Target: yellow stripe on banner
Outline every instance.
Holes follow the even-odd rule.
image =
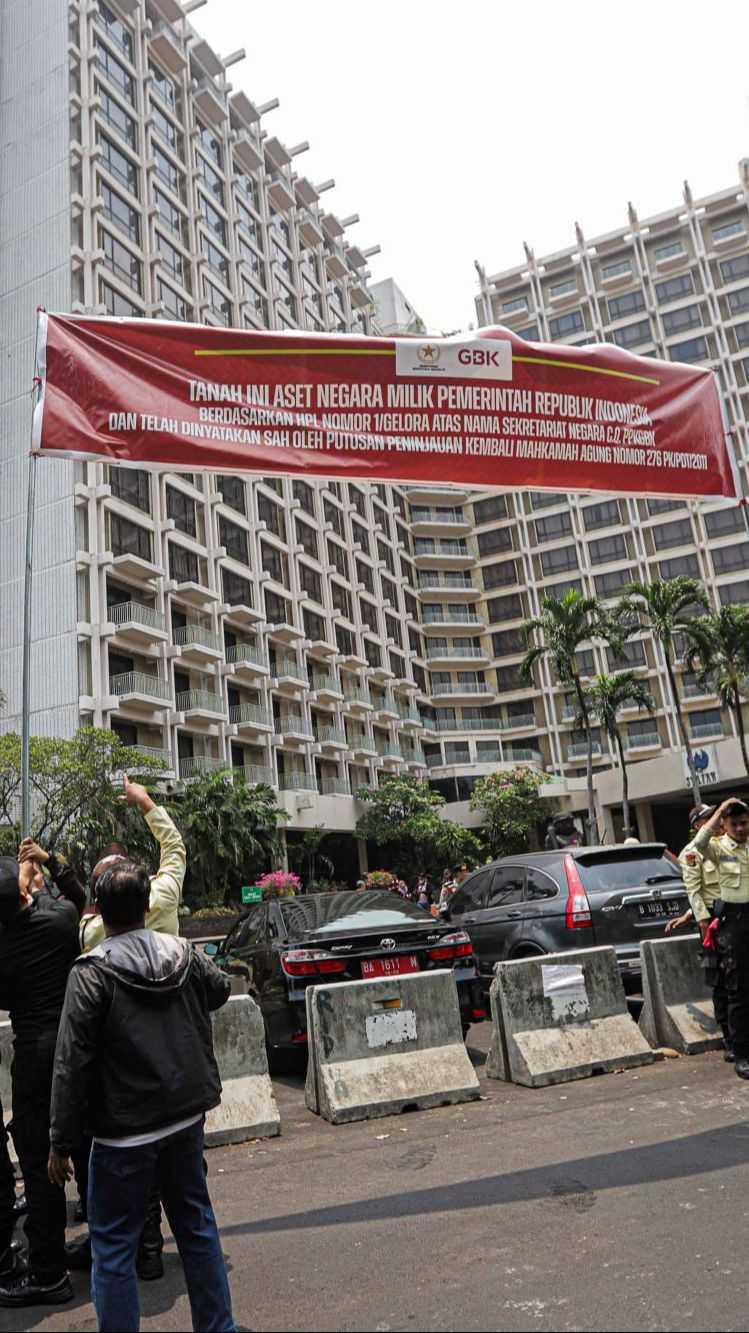
[[[651,384],[658,386],[661,382],[659,379],[638,375],[627,372],[595,367],[582,364],[547,358],[520,356],[513,355],[513,361],[535,364],[539,364],[571,369],[608,376],[616,377]]]
[[[278,348],[274,349],[202,349],[193,351],[195,356],[220,356],[291,355],[300,356],[320,355],[385,356],[395,356],[395,349],[359,349]]]

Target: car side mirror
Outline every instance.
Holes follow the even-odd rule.
[[[214,942],[209,942],[204,945],[204,954],[210,957],[215,957],[219,951],[219,945]]]

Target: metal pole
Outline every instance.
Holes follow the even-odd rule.
[[[21,796],[21,832],[24,837],[29,835],[31,818],[30,801],[30,745],[31,641],[33,553],[37,454],[32,452],[29,458],[27,504],[24,603],[22,686],[22,769]]]

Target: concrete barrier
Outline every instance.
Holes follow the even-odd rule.
[[[490,992],[493,1037],[486,1067],[487,1076],[535,1088],[652,1062],[656,1057],[629,1013],[613,947],[600,947],[500,963],[496,965]]]
[[[652,1047],[667,1046],[687,1054],[693,1054],[722,1046],[723,1035],[715,1021],[711,992],[705,983],[699,960],[700,936],[694,935],[644,941],[641,946],[644,1003],[638,1026]]]
[[[306,1091],[306,1106],[333,1124],[384,1116],[415,1108],[422,1109],[474,1100],[480,1096],[478,1080],[465,1048],[454,978],[448,970],[395,977],[308,987],[307,994],[307,1019],[309,1058]]]
[[[280,1119],[268,1070],[264,1026],[260,1009],[251,996],[232,996],[226,1004],[212,1015],[214,1046],[223,1088],[221,1105],[209,1112],[206,1118],[206,1144],[210,1146],[240,1142],[245,1139],[270,1137],[280,1134]]]

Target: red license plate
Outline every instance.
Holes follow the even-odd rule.
[[[362,977],[366,978],[397,975],[416,972],[420,970],[418,958],[414,955],[385,958],[369,960],[362,960],[361,967]]]

